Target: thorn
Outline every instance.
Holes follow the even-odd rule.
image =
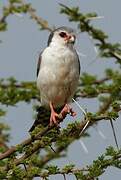
[[[118,150],[119,150],[118,142],[117,139],[116,135],[115,130],[112,119],[110,119],[110,122],[113,133],[114,138],[115,142],[116,145]]]
[[[90,17],[86,19],[88,20],[92,20],[103,19],[105,17],[103,16],[98,16],[94,17]]]
[[[94,51],[96,54],[97,57],[99,54],[98,48],[95,46],[94,41],[94,40],[90,34],[89,37],[89,38],[94,47]]]
[[[72,99],[74,103],[75,101],[75,103],[83,113],[86,118],[87,113],[80,105],[73,97]],[[89,121],[87,121],[87,122],[80,133],[79,136],[82,135],[82,134],[88,125],[89,123]]]
[[[79,104],[73,97],[72,99],[74,103],[75,101],[75,103],[83,113],[86,117],[87,112],[86,114],[86,112]]]
[[[98,130],[99,135],[105,140],[106,140],[106,136],[101,132],[103,131]]]
[[[14,15],[18,17],[23,18],[23,15],[19,13],[14,13]]]
[[[100,53],[97,47],[95,46],[94,41],[91,35],[89,35],[89,39],[93,45],[94,51],[96,55],[93,60],[90,60],[92,61],[88,63],[87,66],[87,67],[94,63],[99,57],[100,55]]]
[[[102,138],[105,140],[106,140],[106,137],[101,130],[97,128],[97,126],[94,127],[94,128],[98,133],[101,137]]]
[[[91,65],[95,62],[96,62],[96,61],[99,57],[99,53],[93,60],[86,65],[86,67],[87,67]]]
[[[77,54],[81,57],[86,57],[88,56],[84,54],[78,51],[77,50]]]
[[[81,136],[83,132],[84,132],[90,121],[87,121],[87,122],[80,133],[79,136]]]
[[[63,174],[64,180],[66,180],[66,176],[67,175]]]
[[[23,163],[23,165],[25,169],[26,173],[27,172],[27,168],[25,163]]]
[[[50,144],[49,146],[54,153],[56,153],[56,152],[52,146]]]
[[[79,142],[80,142],[83,149],[86,154],[88,154],[89,153],[87,148],[83,141],[80,139]]]

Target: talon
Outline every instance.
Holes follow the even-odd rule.
[[[71,107],[67,104],[66,103],[63,109],[62,108],[61,114],[63,115],[67,113],[71,115],[72,117],[76,116],[76,112],[73,111]]]
[[[50,127],[53,123],[57,125],[58,124],[57,119],[59,116],[55,111],[51,111],[50,122]]]
[[[50,125],[51,127],[53,123],[54,124],[58,125],[57,119],[59,116],[55,111],[51,102],[50,103],[51,114],[50,117]]]
[[[73,117],[77,115],[78,114],[71,109],[70,111],[70,115]]]

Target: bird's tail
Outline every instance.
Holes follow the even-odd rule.
[[[36,127],[39,125],[47,126],[49,123],[50,111],[46,109],[45,108],[40,106],[41,107],[37,107],[36,112],[37,112],[35,120],[32,126],[29,130],[29,132],[32,132],[35,128]]]
[[[46,127],[50,122],[50,112],[51,114],[50,110],[47,109],[41,106],[36,108],[36,112],[37,112],[35,120],[32,126],[29,130],[29,132],[32,132],[35,128],[36,127],[40,125],[43,125],[41,126]],[[62,108],[59,108],[55,110],[57,111],[55,112],[59,113],[61,109]]]

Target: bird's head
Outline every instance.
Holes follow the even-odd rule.
[[[48,44],[49,45],[52,43],[62,45],[69,45],[69,44],[73,45],[75,43],[76,37],[76,36],[73,29],[66,27],[61,27],[57,29],[56,29],[49,35]]]

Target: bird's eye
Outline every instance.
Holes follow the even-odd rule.
[[[59,33],[60,37],[65,38],[63,37],[67,37],[67,34],[65,32],[61,32]]]

